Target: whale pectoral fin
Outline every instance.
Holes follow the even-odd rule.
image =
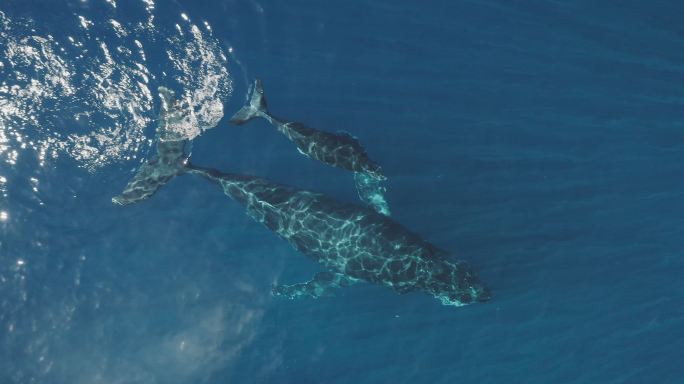
[[[277,285],[272,290],[272,294],[290,299],[295,299],[305,297],[319,298],[329,293],[330,288],[346,287],[358,281],[357,279],[352,278],[340,273],[328,272],[320,272],[315,274],[311,280],[304,283],[300,283],[289,285]]]
[[[306,157],[309,157],[309,155],[301,149],[298,147],[296,148],[298,152]]]

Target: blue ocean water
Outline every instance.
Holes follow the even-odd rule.
[[[0,322],[0,383],[684,383],[684,309],[682,204],[684,41],[683,6],[675,2],[509,1],[505,0],[408,2],[373,0],[354,2],[276,1],[162,1],[142,0],[6,1],[0,3]],[[123,207],[110,203],[152,151],[158,109],[157,86],[171,86],[197,114],[187,133],[193,138],[192,158],[195,163],[229,171],[253,174],[356,202],[351,174],[306,159],[264,121],[235,128],[226,119],[244,103],[248,82],[262,78],[270,106],[275,114],[329,131],[344,130],[356,136],[389,177],[387,197],[395,219],[433,243],[470,262],[493,291],[492,301],[459,308],[444,306],[424,293],[400,295],[386,288],[360,284],[337,291],[333,297],[293,301],[272,298],[269,293],[273,283],[304,281],[320,268],[250,218],[215,186],[189,176],[178,177],[142,204]]]

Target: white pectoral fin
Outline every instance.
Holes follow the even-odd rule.
[[[301,154],[307,157],[309,157],[309,155],[302,150],[298,147],[297,146],[297,151]]]

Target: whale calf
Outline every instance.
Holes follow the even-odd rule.
[[[389,207],[384,196],[385,189],[380,183],[386,179],[380,166],[371,159],[355,137],[345,132],[332,133],[314,129],[297,122],[287,122],[276,117],[268,111],[262,81],[257,78],[250,88],[248,103],[237,112],[230,120],[232,124],[241,125],[255,118],[261,117],[266,120],[296,145],[298,151],[303,155],[334,167],[340,168],[354,172],[354,179],[360,199],[382,214],[390,216]]]
[[[324,269],[306,282],[274,286],[273,295],[292,299],[302,297],[320,297],[333,288],[346,286],[363,281],[388,287],[400,293],[423,291],[435,297],[444,305],[460,306],[490,299],[490,294],[466,262],[449,260],[446,252],[425,241],[390,218],[368,207],[341,202],[323,194],[295,188],[254,176],[222,172],[192,165],[184,149],[188,143],[184,140],[158,140],[156,156],[142,166],[120,195],[113,198],[112,202],[123,205],[135,203],[150,197],[161,187],[176,176],[184,174],[194,174],[220,186],[226,195],[243,206],[249,216],[265,226],[287,241],[297,250],[321,264]],[[172,109],[162,109],[157,137],[168,137],[164,131]]]

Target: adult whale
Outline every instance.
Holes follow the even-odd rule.
[[[273,289],[274,294],[292,298],[303,296],[318,297],[331,287],[344,286],[361,280],[389,287],[400,293],[415,291],[424,291],[433,295],[444,304],[458,306],[489,299],[489,292],[479,281],[468,265],[462,261],[452,262],[446,259],[447,254],[419,237],[388,217],[366,207],[343,203],[322,194],[294,188],[253,176],[219,172],[212,169],[197,167],[188,163],[186,167],[187,172],[199,175],[221,186],[225,194],[243,206],[250,217],[261,223],[287,241],[297,250],[322,264],[325,270],[316,274],[310,281],[291,285],[279,285]]]
[[[244,207],[248,215],[286,240],[297,250],[322,264],[325,271],[316,274],[310,281],[289,285],[279,285],[273,288],[273,295],[294,298],[307,296],[319,297],[331,288],[344,286],[360,281],[364,281],[389,287],[400,293],[423,291],[432,295],[446,305],[460,306],[490,299],[489,290],[483,286],[465,261],[448,261],[447,253],[430,244],[388,217],[366,207],[341,202],[322,194],[294,188],[253,176],[221,172],[192,165],[183,149],[187,143],[182,140],[157,140],[157,157],[145,163],[120,195],[112,199],[114,203],[125,205],[138,202],[151,196],[163,185],[176,176],[186,173],[198,175],[220,186],[226,194]],[[157,137],[164,137],[165,117],[161,117]]]
[[[269,122],[280,132],[293,142],[301,154],[331,166],[354,172],[354,179],[360,199],[381,214],[390,215],[389,207],[384,196],[385,188],[381,186],[381,182],[386,180],[380,166],[371,159],[356,138],[345,132],[332,133],[311,128],[299,122],[288,122],[274,116],[268,109],[261,80],[256,79],[250,88],[248,103],[237,112],[230,120],[232,124],[241,125],[255,118],[261,117]]]

